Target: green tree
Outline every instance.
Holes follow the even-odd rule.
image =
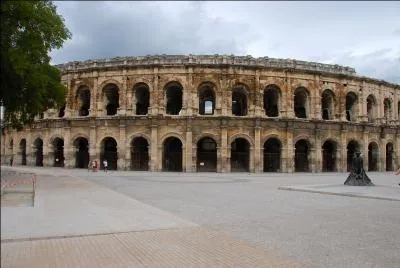
[[[36,115],[50,108],[60,107],[65,100],[66,89],[61,83],[61,73],[56,67],[50,65],[50,59],[49,52],[53,49],[59,49],[67,39],[71,39],[71,33],[65,26],[63,18],[57,13],[56,8],[52,1],[43,0],[39,1],[3,1],[1,5],[1,75],[1,86],[0,97],[3,101],[5,106],[5,125],[13,128],[20,129],[26,124],[31,123]]]

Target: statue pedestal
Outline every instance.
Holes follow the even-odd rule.
[[[345,185],[356,186],[374,186],[374,185],[371,181],[363,169],[362,172],[358,174],[353,172],[351,173],[350,174],[344,183]]]

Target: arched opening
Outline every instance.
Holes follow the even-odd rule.
[[[231,144],[231,171],[234,172],[249,172],[250,148],[249,142],[246,139],[242,138],[236,138]]]
[[[65,111],[66,105],[65,104],[60,108],[59,112],[58,117],[61,118],[65,116]]]
[[[321,104],[322,114],[322,119],[325,120],[333,120],[334,118],[334,94],[333,92],[329,90],[325,90],[322,95],[321,100],[322,106]]]
[[[269,117],[275,117],[279,116],[279,104],[280,88],[275,85],[268,85],[264,90],[264,98],[263,96],[265,114]]]
[[[52,146],[53,144],[54,159],[53,166],[56,167],[64,167],[64,143],[63,139],[58,138],[54,139]]]
[[[167,84],[166,89],[166,113],[170,115],[179,115],[180,112],[182,108],[183,88],[178,82],[171,82]]]
[[[197,144],[197,171],[200,172],[216,172],[217,170],[217,145],[214,139],[207,137],[203,137],[205,138],[200,139]]]
[[[390,100],[391,99],[385,98],[384,101],[384,117],[387,123],[388,122],[392,119],[392,104]]]
[[[352,169],[352,162],[356,152],[360,152],[360,146],[358,142],[354,140],[352,140],[348,143],[347,148],[347,170],[349,173]]]
[[[297,141],[295,145],[295,171],[298,172],[308,172],[309,170],[309,161],[310,145],[308,141],[303,139],[298,141]]]
[[[146,139],[142,137],[135,137],[131,142],[131,170],[142,171],[147,171],[149,167],[149,153],[148,149],[149,145]]]
[[[346,102],[345,106],[346,110],[346,120],[349,121],[356,121],[356,112],[357,96],[355,93],[351,92],[348,92],[346,96]]]
[[[34,146],[35,162],[35,166],[43,166],[43,143],[42,139],[38,138],[34,141]]]
[[[246,116],[248,112],[247,96],[248,92],[247,87],[239,84],[239,85],[234,86],[232,92],[232,114],[236,116]]]
[[[327,172],[332,172],[336,171],[336,162],[337,146],[336,142],[328,140],[329,141],[324,142],[323,146],[322,147],[322,158],[323,156],[322,163],[322,171]]]
[[[140,83],[134,86],[135,102],[135,107],[136,115],[144,115],[148,114],[148,112],[150,97],[149,87],[144,83]]]
[[[78,137],[74,142],[75,152],[75,167],[78,168],[88,168],[89,162],[89,144],[87,139],[82,137]]]
[[[27,165],[26,150],[26,139],[22,139],[20,142],[19,146],[21,157],[21,165]]]
[[[294,99],[294,108],[295,116],[298,118],[307,118],[309,113],[309,104],[308,93],[307,89],[303,87],[300,87],[295,90]]]
[[[393,144],[391,143],[387,143],[386,148],[386,171],[392,171],[394,170],[393,163],[393,159],[394,151]]]
[[[378,171],[378,167],[379,151],[378,145],[374,142],[371,142],[368,146],[368,171]]]
[[[182,142],[177,138],[173,137],[169,137],[164,141],[163,146],[163,171],[182,171]]]
[[[200,87],[198,91],[199,103],[199,114],[202,115],[212,115],[214,114],[215,104],[215,94],[213,89],[213,85],[209,83],[205,83]]]
[[[106,115],[116,115],[119,107],[119,89],[116,85],[111,83],[106,85],[103,90],[104,91],[105,101]],[[110,165],[110,169],[112,169]]]
[[[87,116],[89,115],[91,92],[90,94],[90,89],[86,86],[80,86],[77,91],[76,98],[78,100],[79,106],[79,116]]]
[[[281,142],[276,138],[269,138],[264,144],[264,153],[263,151],[264,158],[263,171],[266,172],[279,172],[280,170],[281,154]]]
[[[108,138],[103,139],[101,147],[102,149],[100,156],[100,167],[104,169],[103,162],[105,160],[107,160],[109,170],[117,170],[117,160],[118,158],[117,143],[115,139],[110,137],[106,137]]]
[[[369,95],[367,98],[367,110],[368,122],[372,123],[375,122],[376,112],[376,103],[375,99],[373,95]]]

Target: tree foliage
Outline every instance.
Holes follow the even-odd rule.
[[[50,1],[2,1],[1,6],[1,84],[0,97],[3,101],[5,108],[5,121],[6,125],[19,129],[24,125],[33,121],[34,116],[49,108],[61,106],[65,100],[66,89],[61,83],[61,73],[56,67],[50,65],[50,59],[49,52],[53,49],[59,49],[67,39],[71,38],[71,34],[64,24],[64,19],[56,12],[56,6]]]

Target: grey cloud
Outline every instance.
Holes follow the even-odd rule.
[[[68,61],[119,56],[129,56],[153,54],[202,54],[241,54],[245,51],[237,37],[246,32],[247,26],[243,24],[228,23],[222,20],[208,18],[201,3],[193,3],[181,9],[177,15],[170,15],[153,5],[150,6],[143,2],[130,2],[135,8],[124,11],[114,9],[103,2],[76,2],[74,6],[63,9],[61,3],[57,3],[66,18],[67,27],[71,30],[75,39],[66,44],[61,50],[53,52],[53,63],[59,63]]]

